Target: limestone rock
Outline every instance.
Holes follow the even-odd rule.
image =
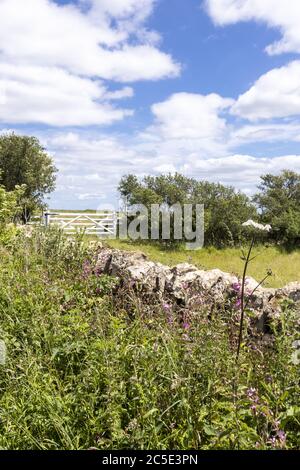
[[[99,254],[97,266],[100,272],[119,277],[124,283],[128,282],[128,285],[135,286],[137,295],[143,293],[143,300],[148,295],[160,301],[182,306],[190,311],[197,305],[223,308],[229,305],[237,306],[241,295],[241,279],[233,274],[223,272],[219,269],[207,270],[198,269],[197,267],[187,263],[183,263],[170,267],[148,260],[145,254],[138,252],[130,252],[107,248],[103,248]],[[247,276],[245,284],[245,300],[256,318],[259,329],[263,330],[269,319],[279,317],[281,312],[280,305],[281,299],[287,298],[295,302],[300,301],[300,282],[293,282],[280,289],[272,289],[259,286],[255,279]]]

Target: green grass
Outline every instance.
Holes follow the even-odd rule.
[[[295,306],[286,303],[280,327],[271,324],[274,341],[271,347],[247,335],[251,324],[245,330],[245,339],[237,367],[235,359],[238,315],[234,307],[227,307],[212,316],[201,305],[197,314],[186,312],[183,325],[177,310],[166,309],[159,302],[136,296],[129,283],[116,291],[117,281],[95,270],[98,254],[78,239],[70,242],[57,230],[35,232],[32,238],[21,237],[0,249],[0,339],[5,343],[7,351],[6,361],[0,365],[0,449],[68,449],[86,449],[92,446],[105,449],[298,449],[300,440],[299,370],[292,360],[293,343],[297,338],[297,312]]]
[[[198,251],[185,251],[184,249],[164,250],[160,247],[156,245],[116,240],[110,240],[106,242],[112,247],[132,251],[141,251],[148,255],[151,260],[172,266],[184,262],[190,263],[204,269],[212,269],[217,268],[223,271],[233,273],[241,273],[243,268],[243,262],[241,259],[241,250],[237,248],[215,249],[217,248],[204,248]],[[270,268],[274,275],[269,279],[265,285],[271,287],[280,287],[294,281],[300,281],[300,249],[294,250],[290,252],[278,247],[270,247],[266,249],[263,247],[254,249],[254,255],[259,255],[250,265],[248,274],[259,281],[265,276],[266,270]]]

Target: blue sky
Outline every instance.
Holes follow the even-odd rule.
[[[284,0],[124,0],[79,0],[75,1],[33,0],[0,0],[0,131],[14,130],[19,133],[37,135],[52,155],[59,169],[57,189],[48,203],[54,208],[107,208],[117,200],[116,188],[121,175],[128,173],[142,175],[179,171],[189,176],[230,184],[250,194],[254,192],[260,175],[268,172],[277,173],[284,168],[300,170],[300,1],[290,0],[288,10]]]

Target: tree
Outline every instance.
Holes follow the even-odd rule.
[[[3,186],[0,186],[0,242],[3,243],[8,242],[13,235],[17,232],[13,223],[20,213],[20,201],[22,198],[26,187],[18,186],[12,191],[7,192]]]
[[[22,217],[24,221],[28,220],[33,211],[44,207],[44,196],[52,192],[55,188],[55,182],[57,169],[55,167],[52,159],[46,152],[37,138],[28,136],[21,136],[14,133],[10,133],[0,136],[0,183],[8,192],[13,191],[16,186],[27,185],[22,200]]]
[[[289,170],[283,170],[280,175],[275,175],[267,174],[261,177],[262,181],[258,188],[261,191],[255,195],[254,200],[258,207],[261,213],[261,219],[272,226],[272,233],[275,241],[291,244],[299,244],[300,240],[300,174]]]
[[[256,209],[247,196],[234,190],[234,188],[186,177],[176,172],[174,175],[146,176],[140,182],[135,175],[127,175],[122,178],[118,188],[121,195],[125,198],[129,206],[142,204],[149,208],[151,204],[161,204],[168,210],[173,204],[204,204],[205,212],[205,245],[213,244],[220,247],[237,244],[241,242],[243,237],[242,228],[242,223],[251,218],[257,218]]]

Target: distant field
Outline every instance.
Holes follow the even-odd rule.
[[[49,212],[69,213],[95,213],[98,211],[89,209],[81,210],[71,210],[53,209],[49,209]]]
[[[204,269],[211,269],[218,268],[225,272],[242,273],[243,261],[240,259],[241,253],[240,249],[234,248],[229,248],[221,250],[214,248],[205,248],[198,251],[185,251],[184,249],[174,250],[163,250],[157,246],[134,243],[126,241],[114,240],[107,240],[107,244],[112,247],[132,251],[141,251],[148,255],[150,259],[170,266],[184,262],[188,262]],[[255,255],[261,252],[260,256],[253,260],[249,269],[249,274],[257,280],[261,280],[265,275],[268,268],[272,269],[273,275],[264,286],[275,287],[280,287],[292,281],[300,281],[300,249],[289,252],[276,247],[271,247],[267,249],[262,248],[253,250]]]

